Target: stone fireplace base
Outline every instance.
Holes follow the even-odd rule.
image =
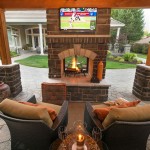
[[[90,78],[88,76],[84,77],[80,76],[76,76],[74,77],[65,77],[54,79],[50,79],[47,81],[45,82],[54,83],[64,83],[66,84],[67,94],[67,100],[70,101],[78,101],[82,102],[85,101],[102,102],[107,100],[108,98],[108,90],[110,86],[111,85],[107,83],[105,79],[104,79],[99,83],[92,83],[90,82]]]

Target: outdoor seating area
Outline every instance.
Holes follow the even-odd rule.
[[[46,103],[55,103],[55,105],[60,105],[62,110],[58,115],[59,119],[54,121],[55,126],[48,127],[43,121],[39,120],[27,119],[12,117],[12,112],[11,115],[6,115],[6,113],[1,113],[0,118],[7,123],[3,126],[8,126],[8,131],[10,131],[10,140],[5,143],[9,143],[8,148],[4,148],[3,143],[0,144],[0,148],[9,150],[14,149],[16,150],[21,148],[23,149],[31,143],[33,147],[34,146],[38,146],[38,148],[42,150],[44,146],[45,149],[49,148],[53,150],[61,148],[66,142],[71,140],[76,137],[74,133],[74,123],[79,120],[84,124],[86,124],[84,129],[81,133],[93,144],[101,149],[108,150],[115,149],[127,150],[131,148],[138,147],[139,150],[149,150],[149,121],[136,122],[122,121],[116,121],[109,126],[104,129],[101,122],[97,116],[93,112],[92,105],[98,105],[107,106],[101,103],[104,102],[80,102],[66,101],[65,104],[63,103],[66,98],[66,85],[63,83],[56,83],[56,79],[51,80],[51,82],[42,82],[45,81],[50,81],[50,79],[47,80],[46,77],[40,79],[39,81],[36,75],[37,73],[37,68],[33,68],[22,66],[23,70],[23,85],[25,90],[13,99],[20,100],[24,102],[28,101],[34,103],[43,101]],[[118,98],[119,91],[115,92],[116,84],[118,78],[116,75],[118,72],[115,73],[108,71],[109,76],[108,80],[113,79],[112,83],[111,81],[112,87],[109,92],[109,96],[108,101],[113,100]],[[126,99],[131,101],[137,98],[130,93],[131,89],[130,81],[128,81],[126,87],[122,87],[120,94],[126,95]],[[96,139],[93,138],[92,132],[95,126],[100,129],[102,138],[99,142],[95,143]],[[67,132],[66,139],[62,141],[58,133],[60,126],[67,126]],[[41,70],[38,69],[39,75],[42,77],[47,73],[47,69],[40,74]],[[37,101],[34,96],[30,96],[29,92],[31,93],[35,92],[38,98]],[[9,137],[6,129],[1,134]],[[31,69],[33,71],[30,77],[26,75]],[[67,80],[70,85],[73,79],[72,79],[69,77]],[[59,126],[58,120],[62,120],[65,118],[69,119],[62,121]],[[18,140],[17,144],[14,144],[13,137]],[[120,81],[116,87],[120,88],[122,84]],[[27,140],[27,143],[21,142],[20,139]],[[140,105],[144,105],[144,102],[137,101]],[[37,90],[37,86],[40,94],[40,96],[38,97]],[[31,132],[35,140],[30,140],[32,136],[31,137]],[[124,73],[123,69],[120,75],[119,75],[121,80],[121,74],[125,74]],[[116,134],[117,130],[120,130],[118,132],[123,134]],[[139,140],[143,143],[138,142],[132,142]],[[132,71],[133,79],[135,74]],[[131,74],[129,71],[128,73],[131,78]],[[149,112],[145,112],[145,114],[150,114]],[[27,130],[25,130],[23,124],[24,124]],[[26,134],[28,130],[30,134]],[[29,84],[28,79],[31,79]],[[75,143],[69,142],[73,145]],[[78,77],[75,79],[80,80]],[[127,139],[122,141],[123,138]],[[127,81],[127,78],[123,82]],[[32,89],[36,89],[33,92]],[[1,103],[0,105],[0,111],[1,109]],[[12,108],[12,104],[9,106]],[[138,136],[142,134],[144,136]],[[36,144],[37,140],[39,144]],[[136,145],[140,143],[140,146]],[[34,129],[33,131],[33,126],[35,126]],[[14,124],[16,126],[11,126]],[[125,130],[126,126],[128,128]],[[36,135],[41,135],[40,137]],[[88,146],[86,142],[84,143]],[[122,147],[124,144],[124,149]],[[15,148],[12,146],[15,145]],[[64,118],[64,114],[66,115]],[[43,142],[39,142],[40,140]],[[131,137],[129,136],[134,135]],[[32,147],[33,150],[35,149]],[[70,149],[70,143],[69,146]]]
[[[37,102],[35,96],[32,96],[27,102],[27,103],[23,102],[23,104],[17,102],[12,100],[7,100],[7,99],[0,103],[0,118],[4,119],[10,131],[11,139],[11,150],[18,150],[22,149],[25,150],[29,149],[34,150],[49,150],[49,148],[52,142],[58,138],[58,130],[60,126],[66,126],[68,122],[68,103],[66,100],[61,106],[42,103],[39,104],[41,109],[36,108]],[[53,110],[57,111],[56,117],[52,120],[52,118],[49,118],[49,115],[54,117]],[[48,113],[44,108],[50,108],[48,109]]]
[[[150,32],[145,30],[146,24],[144,9],[150,7],[150,1],[123,0],[97,1],[86,0],[86,1],[77,0],[53,1],[45,0],[41,4],[40,0],[31,1],[27,0],[17,1],[19,0],[1,0],[0,3],[0,103],[0,150],[150,150],[150,43],[139,45],[135,43],[146,36],[150,36]]]
[[[26,101],[18,101],[7,99],[3,100],[0,104],[0,118],[4,120],[6,123],[10,132],[11,140],[11,150],[25,150],[29,149],[34,150],[55,150],[60,149],[71,150],[78,149],[75,147],[85,147],[91,150],[94,148],[96,150],[131,150],[135,149],[140,150],[146,150],[149,135],[150,127],[150,105],[142,103],[140,100],[128,101],[122,98],[117,99],[113,101],[106,101],[102,103],[89,103],[91,102],[82,103],[82,110],[84,107],[84,118],[78,118],[78,115],[74,113],[71,117],[69,113],[70,112],[68,102],[64,100],[63,104],[59,105],[41,102],[37,102],[34,94]],[[80,111],[79,107],[80,105],[76,103],[76,111]],[[80,135],[84,139],[82,143],[80,140]],[[74,115],[79,119],[75,119]]]
[[[145,106],[136,106],[136,108],[131,107],[125,108],[116,108],[108,113],[107,119],[102,122],[95,112],[94,114],[94,109],[100,109],[99,112],[99,116],[101,113],[101,118],[102,118],[104,114],[104,109],[108,106],[103,104],[97,105],[92,105],[92,104],[88,102],[85,104],[84,119],[84,123],[86,123],[88,132],[92,135],[92,131],[94,127],[100,128],[102,133],[102,141],[106,143],[108,147],[109,150],[131,150],[135,149],[140,150],[146,150],[147,143],[150,132],[150,127],[149,110],[150,106],[149,104]],[[104,126],[104,123],[106,123],[106,121],[110,123],[106,125],[108,126]],[[143,109],[141,112],[141,108]],[[145,110],[144,112],[143,114],[143,110]],[[114,110],[114,115],[113,113]]]

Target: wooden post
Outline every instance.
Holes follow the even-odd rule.
[[[150,43],[149,45],[148,52],[146,61],[146,65],[149,66],[150,66]]]
[[[11,64],[11,59],[9,47],[7,32],[5,17],[4,10],[2,9],[0,9],[0,54],[2,62],[2,65],[6,65]]]

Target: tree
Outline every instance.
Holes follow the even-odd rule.
[[[144,30],[144,19],[143,10],[141,9],[112,9],[112,13],[111,14],[112,18],[113,18],[125,24],[125,26],[121,28],[121,34],[122,34],[126,35],[128,42],[129,43],[139,40],[140,40],[144,33],[143,28]]]

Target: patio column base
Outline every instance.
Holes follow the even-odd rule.
[[[132,93],[137,97],[142,100],[146,101],[150,101],[150,66],[148,66],[144,64],[141,64],[137,65],[135,77],[134,82]]]
[[[2,81],[7,84],[9,85],[11,92],[11,96],[14,97],[18,95],[22,90],[21,80],[20,71],[20,65],[18,64],[12,64],[8,65],[1,65],[0,68],[0,81]]]

